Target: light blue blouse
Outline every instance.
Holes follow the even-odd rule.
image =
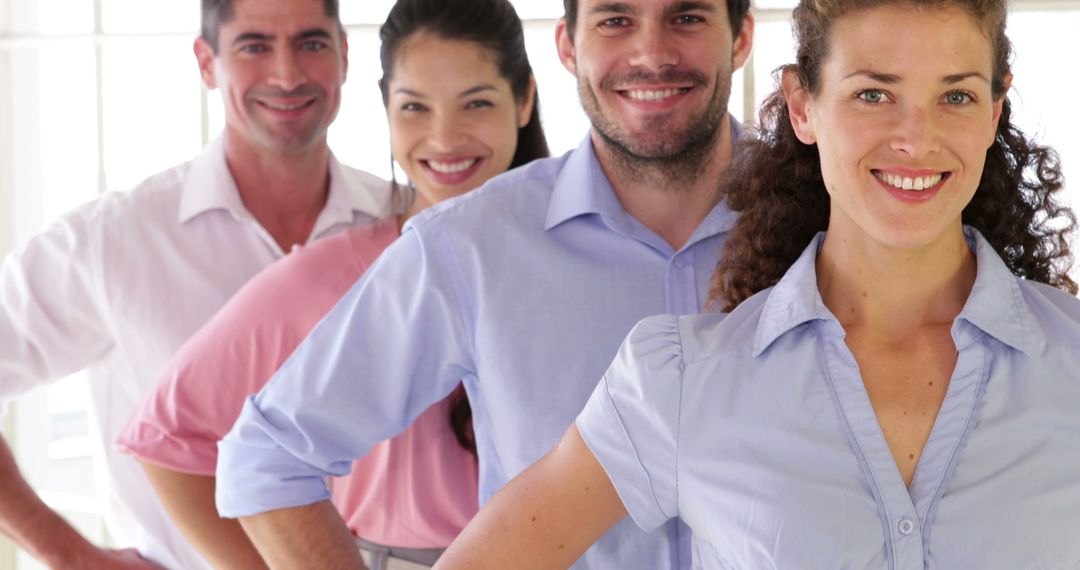
[[[979,264],[976,285],[951,330],[959,356],[945,399],[909,489],[904,484],[881,431],[840,324],[823,304],[816,286],[815,261],[822,233],[775,287],[751,297],[729,315],[663,316],[644,320],[632,332],[576,422],[579,430],[615,485],[633,520],[646,531],[678,516],[693,530],[695,567],[726,569],[1073,569],[1080,568],[1080,301],[1062,291],[1014,277],[982,236],[966,230]]]
[[[219,513],[232,517],[326,500],[325,476],[343,474],[375,444],[404,430],[416,417],[463,382],[472,407],[479,462],[479,495],[481,503],[552,448],[577,416],[625,335],[641,318],[655,313],[700,313],[724,238],[736,217],[721,203],[703,220],[683,248],[676,250],[623,210],[586,137],[580,148],[561,158],[540,160],[492,179],[484,187],[432,207],[410,220],[408,230],[389,247],[258,394],[250,398],[232,431],[219,444],[217,495]],[[675,520],[646,535],[629,520],[608,532],[574,567],[583,570],[658,570],[689,567],[689,545]]]

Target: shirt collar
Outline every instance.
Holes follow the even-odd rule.
[[[966,226],[964,232],[970,246],[976,255],[977,271],[975,283],[963,308],[954,321],[952,333],[958,349],[978,340],[979,333],[965,323],[1007,345],[1030,355],[1038,352],[1046,340],[1023,296],[1018,281],[992,247],[978,231]],[[838,322],[822,301],[816,280],[816,257],[825,235],[823,231],[816,235],[811,243],[770,292],[763,306],[753,345],[753,356],[758,356],[779,337],[803,323],[814,321],[831,321],[833,331],[843,334]]]
[[[1023,295],[1018,278],[1010,270],[987,240],[975,228],[965,227],[965,235],[976,256],[978,270],[974,286],[964,307],[954,323],[953,332],[958,346],[978,340],[958,325],[961,321],[969,323],[986,334],[1011,347],[1030,355],[1037,354],[1045,343],[1046,339]]]
[[[575,151],[571,153],[556,179],[545,222],[545,230],[550,230],[568,220],[579,216],[591,214],[599,215],[611,229],[630,235],[634,233],[634,223],[621,205],[596,157],[590,131]],[[701,223],[689,241],[688,245],[708,236],[730,230],[737,217],[721,200]],[[729,116],[729,120],[733,145],[741,135],[744,130],[738,121]]]
[[[811,241],[800,256],[772,289],[768,293],[762,309],[753,344],[753,356],[758,356],[779,337],[803,323],[816,320],[836,320],[823,302],[817,287],[816,270],[816,257],[825,234],[821,231]]]
[[[584,139],[577,149],[569,154],[555,181],[545,223],[545,230],[550,230],[566,221],[579,216],[590,214],[598,214],[610,225],[616,220],[623,219],[627,217],[597,159],[592,144],[590,132]]]
[[[204,212],[217,209],[226,210],[238,219],[248,219],[252,217],[244,205],[225,158],[223,137],[219,137],[210,143],[201,155],[192,161],[190,169],[182,187],[178,221],[182,224]],[[384,218],[396,213],[393,198],[393,190],[390,184],[373,184],[369,174],[342,166],[331,152],[328,165],[330,182],[326,205],[318,220],[313,235],[317,234],[320,228],[343,223],[353,223],[353,212],[360,212],[376,218]]]

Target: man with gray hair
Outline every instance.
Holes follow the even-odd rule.
[[[6,259],[0,271],[0,398],[9,398],[43,383],[85,369],[88,373],[97,435],[102,439],[107,470],[108,523],[117,544],[135,549],[111,550],[94,546],[52,511],[23,480],[5,440],[0,439],[0,531],[51,568],[206,568],[206,562],[183,538],[163,511],[136,461],[114,450],[115,437],[174,352],[250,278],[298,244],[399,213],[403,207],[388,182],[337,163],[327,145],[327,129],[337,113],[347,66],[347,47],[335,0],[203,0],[202,33],[193,46],[204,84],[222,91],[226,124],[222,136],[195,159],[155,175],[128,192],[110,193],[67,214]]]

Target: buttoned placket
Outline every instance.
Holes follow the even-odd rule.
[[[701,311],[700,303],[697,288],[697,274],[695,268],[695,252],[691,246],[676,253],[669,258],[665,274],[666,294],[666,311],[673,314],[692,314]]]
[[[948,486],[956,461],[975,422],[988,374],[989,350],[984,342],[970,340],[962,343],[946,396],[918,464],[910,489],[905,486],[874,412],[854,357],[844,341],[843,331],[837,321],[819,322],[814,325],[821,333],[822,358],[826,377],[848,436],[872,491],[881,518],[889,570],[924,570],[929,568],[928,545],[937,504]]]

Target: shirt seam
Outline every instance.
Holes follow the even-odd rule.
[[[674,495],[676,516],[680,516],[681,512],[680,505],[680,491],[681,475],[680,462],[682,414],[685,389],[685,378],[686,364],[682,336],[682,318],[675,317],[675,328],[676,340],[679,351],[679,388],[676,415],[674,460],[675,474],[675,482]]]
[[[464,282],[464,276],[450,247],[449,242],[441,224],[433,222],[428,224],[434,240],[434,248],[441,254],[431,256],[433,265],[444,269],[452,284],[454,294],[458,301],[458,310],[450,311],[456,315],[457,325],[462,336],[468,344],[469,355],[469,364],[475,373],[476,364],[473,357],[476,353],[476,339],[465,319],[465,314],[475,314],[476,309],[474,300],[469,294]],[[422,245],[428,242],[423,239],[424,233],[422,227],[414,227],[413,231],[417,231],[417,237]],[[440,258],[447,259],[443,264],[439,262]]]
[[[615,416],[618,421],[619,427],[629,443],[633,452],[635,461],[645,476],[647,480],[649,488],[649,494],[652,498],[654,508],[666,519],[673,518],[663,508],[657,494],[652,476],[647,467],[629,430],[615,399],[611,393],[610,388],[610,384],[606,375],[603,380],[605,394],[611,407],[615,412]]]

